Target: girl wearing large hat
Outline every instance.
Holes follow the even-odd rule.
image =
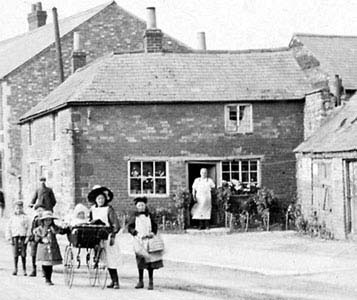
[[[118,273],[117,269],[120,267],[121,259],[121,255],[119,245],[119,241],[117,235],[120,229],[119,221],[115,211],[113,207],[109,204],[113,198],[113,194],[111,190],[106,187],[98,186],[94,186],[92,190],[88,193],[88,201],[93,204],[90,210],[89,221],[95,223],[100,222],[111,228],[111,233],[109,239],[104,241],[104,248],[106,249],[107,259],[107,266],[112,282],[106,287],[109,288],[119,289],[119,282]]]
[[[128,225],[128,229],[129,233],[133,235],[133,237],[138,239],[143,246],[146,250],[148,245],[148,240],[154,237],[157,233],[158,229],[153,217],[149,212],[147,206],[147,197],[139,197],[134,199],[136,210],[135,214],[130,218]],[[143,279],[144,269],[148,269],[149,281],[148,289],[152,291],[154,287],[153,282],[153,275],[154,269],[158,269],[163,267],[162,253],[156,253],[154,254],[148,253],[148,257],[146,257],[136,254],[136,258],[139,276],[139,280],[135,288],[139,289],[144,287]]]
[[[38,219],[40,222],[40,226],[39,226],[33,230],[34,238],[38,243],[36,258],[37,262],[41,264],[43,272],[45,276],[46,283],[49,285],[53,285],[51,278],[53,270],[53,266],[56,265],[62,264],[62,258],[59,246],[56,238],[56,234],[63,234],[67,233],[66,229],[60,227],[55,224],[53,220],[58,219],[53,215],[52,211],[44,211]]]

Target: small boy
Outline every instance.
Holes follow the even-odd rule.
[[[34,207],[35,211],[35,215],[32,221],[31,228],[30,245],[31,251],[32,265],[33,269],[29,276],[32,277],[36,277],[37,273],[36,258],[38,243],[35,239],[34,234],[34,229],[41,225],[40,219],[44,210],[44,206],[40,204],[38,204]]]
[[[18,257],[21,256],[22,263],[24,276],[27,276],[26,269],[26,250],[30,235],[31,231],[30,221],[28,217],[24,212],[23,207],[23,202],[19,200],[14,203],[14,214],[10,218],[6,229],[5,236],[8,241],[12,244],[14,259],[14,270],[12,275],[16,276],[18,271]]]

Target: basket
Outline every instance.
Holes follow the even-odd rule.
[[[109,235],[110,227],[105,226],[93,225],[81,225],[72,227],[71,232],[68,237],[69,241],[74,247],[81,248],[95,248],[99,244],[101,240],[107,240]]]

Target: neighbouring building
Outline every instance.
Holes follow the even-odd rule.
[[[325,121],[335,108],[348,100],[357,91],[357,36],[322,35],[297,33],[293,35],[289,45],[293,52],[298,64],[304,72],[312,87],[310,92],[306,96],[306,101],[304,115],[304,133],[305,139],[312,135]]]
[[[320,224],[325,223],[334,234],[336,238],[343,239],[347,237],[354,239],[357,237],[357,96],[353,96],[346,105],[335,110],[326,123],[320,128],[308,139],[298,146],[295,150],[297,158],[297,188],[300,202],[302,206],[305,216],[311,216],[315,211]]]
[[[22,183],[21,174],[21,162],[22,156],[20,127],[18,123],[19,117],[33,107],[60,84],[59,74],[57,66],[53,24],[46,24],[47,14],[42,8],[41,3],[32,5],[32,11],[28,16],[29,32],[0,42],[0,146],[1,160],[0,188],[4,189],[7,201],[11,202],[18,197],[28,199],[31,195],[36,185],[35,181]],[[61,40],[64,75],[65,80],[76,69],[82,66],[85,62],[89,63],[97,58],[114,51],[136,51],[144,49],[143,37],[146,26],[145,22],[119,7],[116,2],[112,1],[106,4],[96,7],[59,21],[59,25]],[[188,47],[163,33],[162,43],[167,51],[190,51]],[[52,174],[49,170],[47,165],[31,165],[29,173],[35,179],[42,175],[48,176],[49,185],[54,185]],[[64,180],[62,189],[68,189],[71,183]],[[26,186],[26,191],[21,190]],[[64,178],[68,178],[65,174]]]
[[[277,195],[289,201],[296,191],[294,148],[303,141],[303,125],[305,94],[311,89],[290,48],[229,52],[203,50],[192,53],[169,53],[162,51],[160,35],[145,34],[146,47],[142,53],[115,53],[107,55],[80,69],[46,97],[20,119],[22,137],[24,194],[34,183],[34,170],[42,166],[51,172],[56,192],[62,201],[59,207],[64,210],[75,202],[85,202],[87,194],[95,184],[106,185],[114,191],[115,197],[114,205],[122,211],[129,210],[134,197],[145,194],[153,206],[164,207],[172,203],[172,194],[183,188],[190,188],[201,167],[206,167],[210,175],[219,186],[223,180],[238,179],[244,183],[267,187],[274,190]]]

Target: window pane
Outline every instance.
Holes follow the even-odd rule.
[[[250,175],[250,182],[257,182],[257,173],[255,172],[251,172]]]
[[[143,175],[146,176],[153,176],[153,162],[144,162],[143,165]]]
[[[229,167],[229,162],[223,162],[222,165],[222,171],[229,171],[230,170]]]
[[[232,179],[240,180],[239,179],[239,173],[237,172],[232,172]]]
[[[256,171],[257,169],[257,161],[250,161],[250,170],[252,171]]]
[[[140,194],[141,192],[141,180],[139,179],[130,179],[130,193],[133,194]]]
[[[163,162],[155,162],[155,176],[158,177],[165,177],[166,175],[166,169],[165,164],[167,163]]]
[[[245,182],[249,182],[249,176],[247,175],[250,175],[246,172],[242,172],[242,181]]]
[[[166,194],[166,179],[156,179],[155,182],[156,187],[155,185],[155,187],[156,191],[154,191],[158,194]]]
[[[232,171],[239,171],[239,162],[232,162],[231,165]]]
[[[143,182],[143,193],[146,194],[152,194],[153,192],[153,180],[150,176],[150,178],[146,178]]]
[[[232,121],[237,121],[237,107],[235,106],[229,106],[228,108],[229,116],[229,120]]]
[[[239,131],[242,132],[250,132],[251,128],[251,106],[249,105],[240,105],[239,108]]]
[[[222,173],[222,179],[226,181],[230,181],[230,174],[228,173]]]
[[[141,163],[139,162],[131,162],[130,165],[130,176],[133,177],[139,177],[141,174]]]
[[[241,163],[242,167],[242,171],[248,171],[249,169],[248,165],[248,161],[242,161]]]

